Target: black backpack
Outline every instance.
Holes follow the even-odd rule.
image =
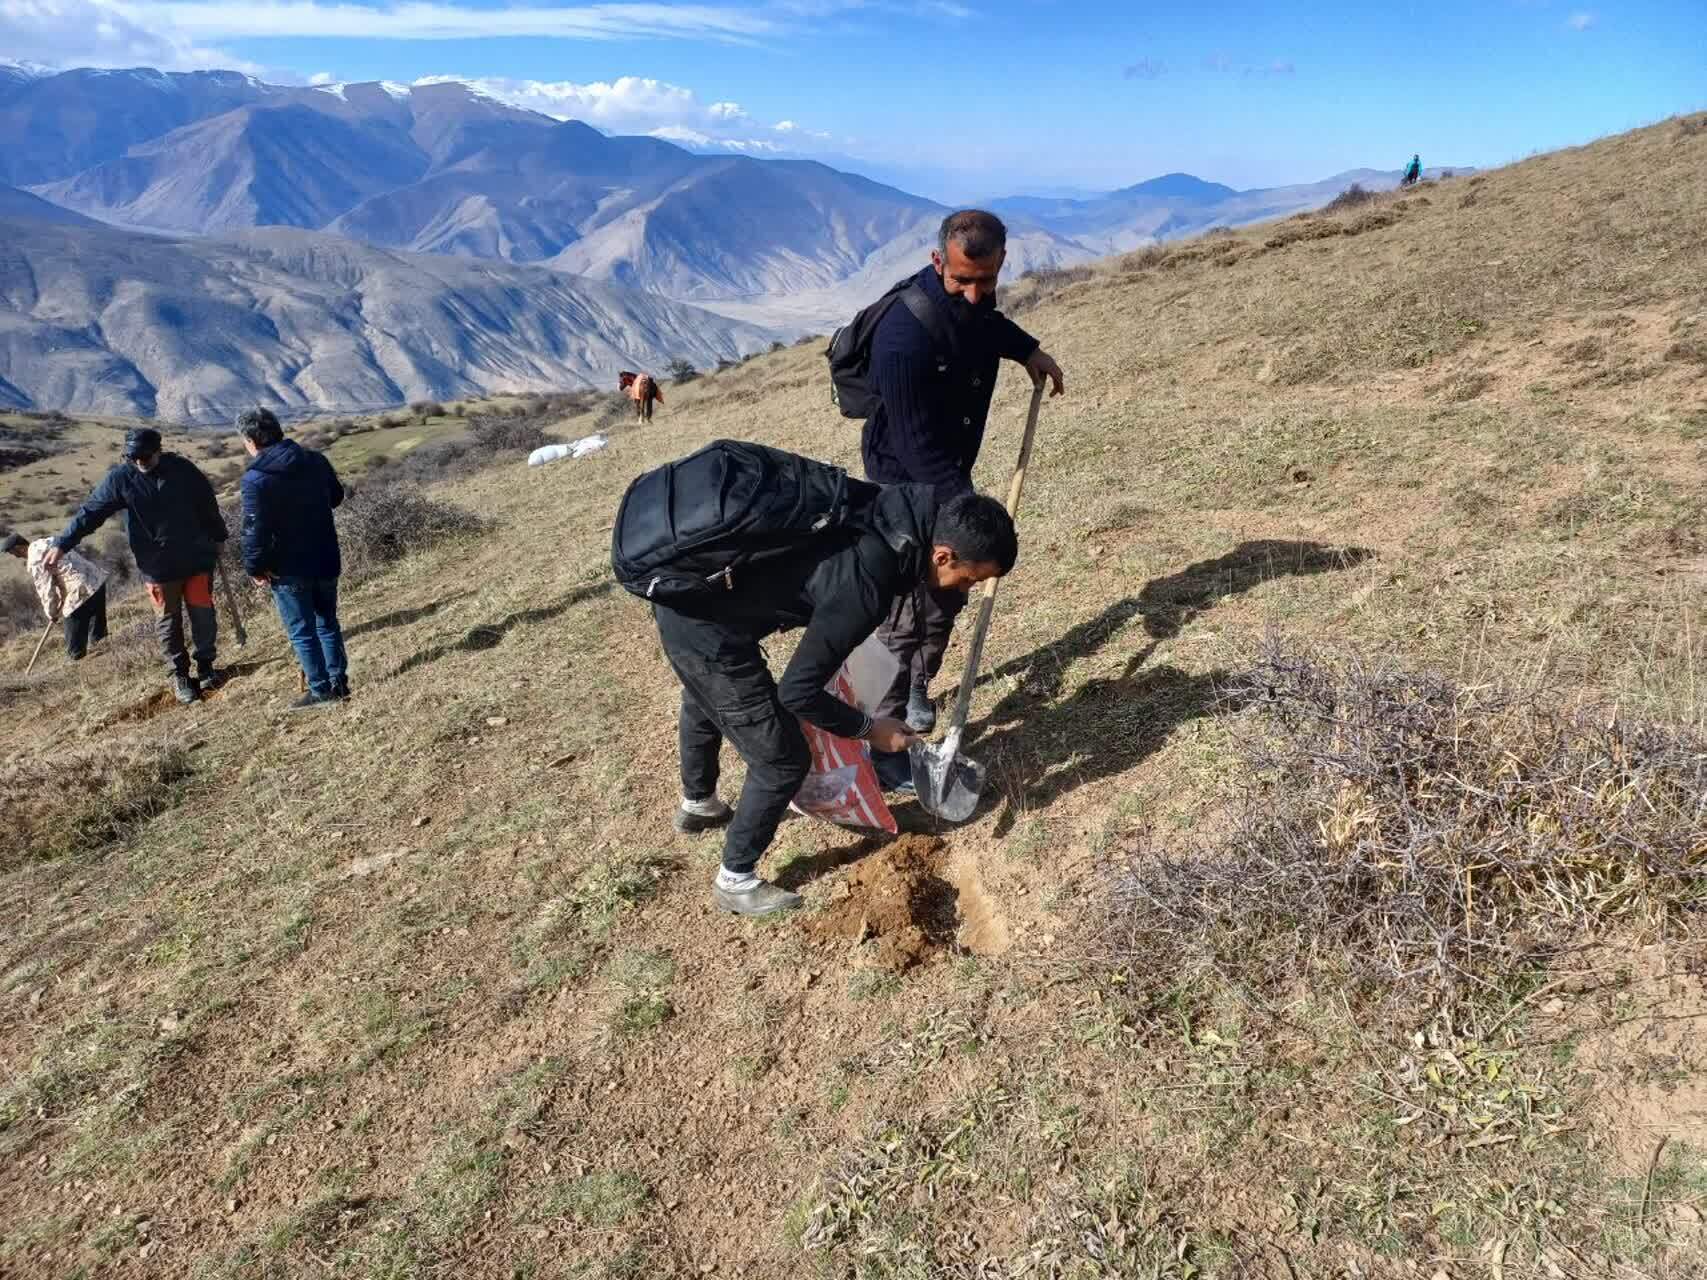
[[[843,526],[848,510],[848,478],[844,469],[765,446],[720,439],[685,458],[644,473],[631,483],[618,509],[612,532],[612,567],[617,581],[633,595],[662,604],[687,604],[733,588],[743,569],[799,547],[801,541]]]
[[[846,418],[868,419],[879,403],[870,384],[870,362],[873,337],[879,324],[895,301],[903,302],[940,347],[946,344],[946,332],[942,318],[924,290],[910,277],[894,285],[877,300],[860,310],[848,323],[835,331],[826,350],[830,368],[832,401]]]

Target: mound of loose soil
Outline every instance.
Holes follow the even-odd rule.
[[[893,972],[903,972],[954,943],[959,920],[958,889],[941,874],[946,848],[942,839],[922,834],[906,834],[859,864],[835,892],[830,905],[809,922],[809,931],[818,938],[843,940],[857,944],[876,938],[876,964]]]

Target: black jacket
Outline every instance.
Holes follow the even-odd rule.
[[[341,502],[345,492],[330,461],[320,452],[306,449],[286,438],[257,452],[242,478],[243,512],[243,556],[245,571],[252,577],[267,575],[323,579],[336,578],[341,572],[341,556],[332,512]]]
[[[125,511],[130,548],[142,578],[154,583],[179,581],[213,569],[220,545],[228,535],[211,483],[191,461],[177,454],[165,451],[152,471],[145,474],[128,461],[113,467],[73,516],[63,533],[54,541],[63,549],[70,550],[120,510]]]
[[[849,478],[849,530],[811,539],[798,554],[763,562],[763,570],[738,579],[733,590],[711,596],[703,607],[682,611],[726,627],[738,644],[755,643],[771,634],[800,626],[806,629],[778,684],[778,699],[785,708],[818,727],[842,737],[858,737],[869,725],[868,717],[829,693],[826,687],[844,661],[887,615],[895,598],[921,582],[931,551],[938,500],[926,485],[877,486]]]
[[[890,305],[872,336],[871,383],[880,405],[864,423],[862,450],[867,477],[879,483],[931,483],[943,499],[972,490],[971,473],[980,449],[1000,359],[1028,360],[1040,344],[997,310],[977,311],[965,323],[954,323],[955,310],[934,267],[927,267],[914,278],[944,317],[954,341],[941,349],[906,305]]]

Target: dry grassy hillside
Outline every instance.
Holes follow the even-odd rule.
[[[1707,1142],[1698,907],[1707,842],[1703,656],[1707,254],[1700,241],[1707,121],[1695,117],[1341,211],[1201,239],[1015,287],[1010,302],[1068,370],[1070,397],[1047,405],[1024,504],[1021,566],[1003,588],[973,720],[995,793],[973,823],[940,834],[910,805],[894,846],[791,820],[766,867],[809,898],[799,917],[757,924],[714,915],[706,893],[719,842],[673,836],[676,694],[642,607],[607,581],[607,525],[633,474],[721,434],[754,437],[853,464],[858,432],[830,409],[820,351],[804,345],[671,389],[658,419],[588,459],[528,470],[517,459],[431,492],[492,522],[350,585],[344,609],[357,699],[324,715],[285,716],[294,670],[275,623],[259,620],[228,689],[188,712],[166,706],[135,647],[5,682],[0,851],[0,1274],[385,1277],[1678,1276],[1701,1274]],[[1015,453],[1025,394],[1005,373],[979,478],[999,490]],[[910,946],[888,930],[897,882],[911,894]]]

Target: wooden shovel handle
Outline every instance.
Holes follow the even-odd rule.
[[[966,666],[947,733],[956,737],[965,724],[969,713],[971,698],[1000,580],[993,577],[985,581],[978,615],[971,638]],[[1017,518],[1017,510],[1030,457],[1045,385],[1040,382],[1034,388],[1028,411],[1019,457],[1010,482],[1006,506],[1010,518]]]
[[[48,635],[54,626],[54,622],[51,618],[46,625],[25,670],[24,674],[27,675],[31,673],[44,645]]]

